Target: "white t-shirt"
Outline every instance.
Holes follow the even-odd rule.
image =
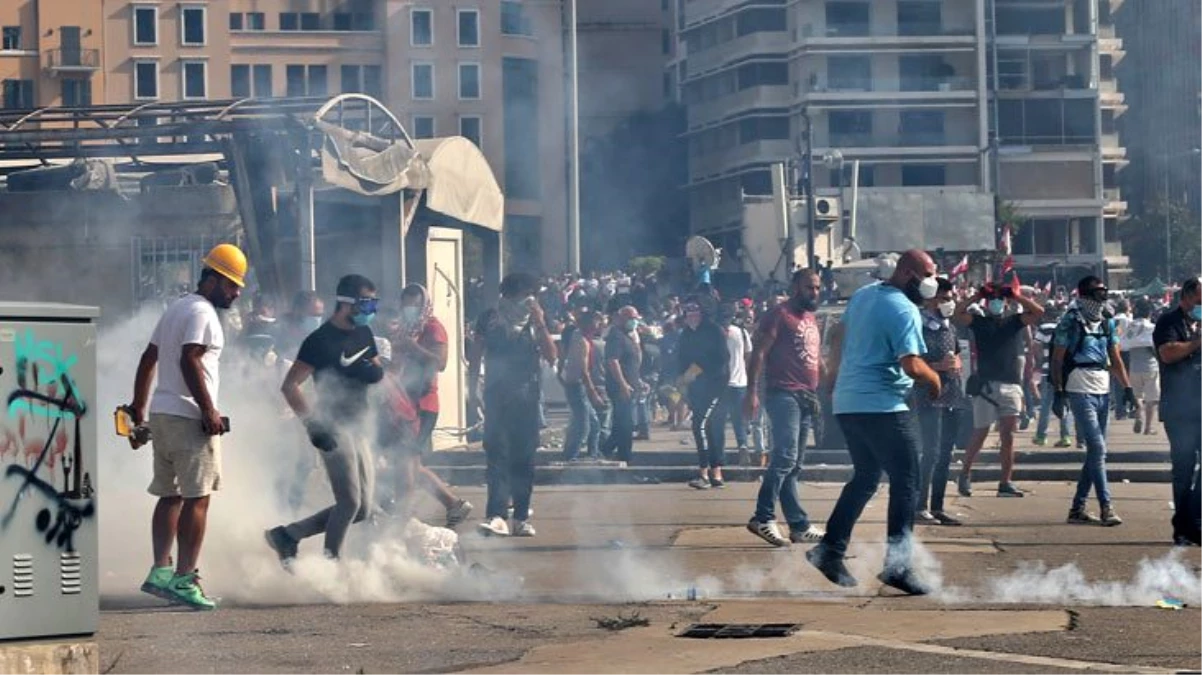
[[[746,387],[748,382],[745,363],[747,355],[751,352],[751,342],[746,330],[741,327],[732,325],[726,328],[726,338],[730,370],[729,386],[736,387]]]
[[[150,340],[158,349],[158,380],[150,404],[150,412],[200,419],[201,412],[184,379],[179,365],[183,346],[189,344],[203,345],[207,348],[201,360],[202,371],[207,389],[214,406],[219,408],[219,358],[224,345],[224,332],[215,308],[208,300],[198,294],[189,294],[171,304],[159,320]]]

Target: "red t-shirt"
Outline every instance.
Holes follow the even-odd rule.
[[[812,312],[797,312],[791,308],[788,302],[782,302],[768,311],[761,319],[759,328],[761,332],[770,331],[775,325],[776,339],[766,355],[763,367],[763,375],[769,389],[780,389],[788,391],[807,390],[813,392],[817,391],[819,382],[820,339],[817,322]]]
[[[437,318],[431,316],[426,323],[425,327],[418,339],[418,344],[428,350],[436,350],[437,346],[448,344],[448,336],[445,328]],[[438,381],[439,373],[436,368],[432,368],[433,372],[429,388],[425,394],[418,402],[419,411],[437,413],[439,409]]]

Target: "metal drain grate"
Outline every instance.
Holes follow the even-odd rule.
[[[801,628],[801,624],[775,623],[768,624],[693,624],[677,637],[685,638],[706,639],[737,639],[760,638],[777,638],[790,636]]]

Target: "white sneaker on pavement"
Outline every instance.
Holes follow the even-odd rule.
[[[811,524],[806,530],[800,531],[791,529],[789,536],[790,543],[816,543],[821,541],[825,534],[825,531]]]
[[[512,536],[517,537],[533,537],[537,534],[535,528],[527,521],[515,521],[513,525]]]
[[[756,521],[754,518],[747,523],[747,529],[753,534],[770,544],[777,547],[785,547],[791,542],[783,537],[776,522],[773,521],[765,522]]]
[[[479,524],[478,529],[487,536],[510,536],[510,531],[506,520],[499,517],[494,517]]]

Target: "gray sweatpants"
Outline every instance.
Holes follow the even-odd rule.
[[[286,533],[296,541],[325,532],[325,550],[327,555],[334,558],[339,556],[350,526],[367,518],[373,509],[375,482],[375,468],[370,446],[364,439],[341,432],[338,436],[338,447],[332,451],[318,451],[327,473],[335,500],[334,504],[304,519],[286,526]]]

